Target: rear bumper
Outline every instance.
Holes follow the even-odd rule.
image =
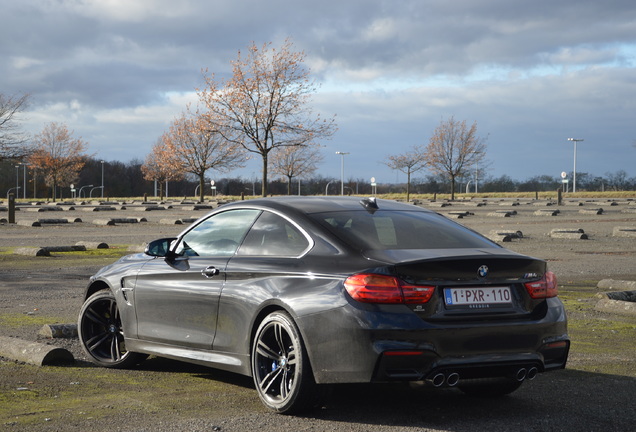
[[[505,352],[452,357],[442,357],[432,350],[385,350],[379,356],[377,366],[374,372],[372,381],[408,381],[433,380],[441,374],[446,377],[456,374],[460,379],[469,379],[499,377],[519,377],[520,373],[531,375],[542,372],[564,368],[568,357],[570,342],[566,335],[543,345],[535,352]]]
[[[348,307],[337,308],[327,312],[299,318],[299,326],[305,340],[316,383],[345,383],[383,381],[416,381],[429,379],[440,371],[456,371],[466,377],[495,377],[508,375],[522,369],[535,368],[537,373],[564,368],[567,360],[570,344],[567,334],[567,321],[562,303],[556,299],[551,299],[546,315],[536,320],[494,320],[468,324],[452,323],[431,323],[423,320],[406,307],[396,306],[361,309]]]

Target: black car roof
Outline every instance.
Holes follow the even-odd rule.
[[[284,196],[280,197],[272,197],[252,199],[248,201],[235,202],[227,206],[239,206],[243,205],[256,206],[280,210],[291,209],[309,214],[322,212],[341,211],[364,210],[362,203],[363,197],[339,196]],[[407,204],[389,200],[377,199],[376,202],[379,210],[389,210],[416,211],[431,212],[431,211],[411,204]]]

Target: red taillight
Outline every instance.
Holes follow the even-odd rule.
[[[400,286],[403,294],[405,303],[425,303],[429,301],[433,294],[435,287],[431,286],[409,285],[401,284]]]
[[[568,346],[568,342],[564,341],[558,341],[560,342],[555,342],[546,344],[545,347],[545,348],[549,349],[560,348],[565,348]]]
[[[425,303],[429,301],[435,289],[433,286],[423,286],[406,284],[396,277],[384,275],[372,274],[356,274],[347,278],[344,284],[345,288],[354,300],[367,303],[384,303],[388,304],[411,303]]]
[[[357,274],[348,277],[344,284],[345,287],[352,298],[360,302],[377,303],[403,303],[403,298],[397,281],[395,277],[371,274]]]
[[[544,275],[540,280],[526,283],[525,284],[526,289],[531,297],[531,298],[536,299],[541,299],[555,297],[558,295],[558,289],[556,276],[553,272],[548,271]]]

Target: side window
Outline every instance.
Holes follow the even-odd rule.
[[[243,256],[280,256],[295,257],[300,255],[309,247],[309,243],[307,239],[295,226],[285,219],[271,212],[263,212],[254,224],[245,239],[237,254]]]
[[[181,255],[206,257],[227,256],[233,255],[249,229],[260,213],[260,210],[244,209],[239,210],[231,210],[214,215],[196,226],[184,236],[177,248],[176,252]]]

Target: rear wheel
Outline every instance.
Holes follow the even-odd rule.
[[[78,331],[79,339],[83,349],[93,362],[103,367],[116,368],[126,368],[134,366],[145,359],[147,355],[131,352],[126,350],[121,320],[115,297],[110,290],[102,290],[91,295],[84,303],[80,311],[78,322]]]
[[[488,378],[469,380],[465,382],[461,381],[458,387],[461,391],[471,396],[486,397],[500,397],[511,393],[517,390],[524,382],[513,378],[503,377],[501,378]]]
[[[314,391],[316,387],[307,355],[299,332],[290,316],[283,312],[274,312],[267,316],[258,327],[252,347],[252,370],[254,382],[261,400],[269,408],[277,412],[289,414],[297,412],[309,407],[314,398]]]

